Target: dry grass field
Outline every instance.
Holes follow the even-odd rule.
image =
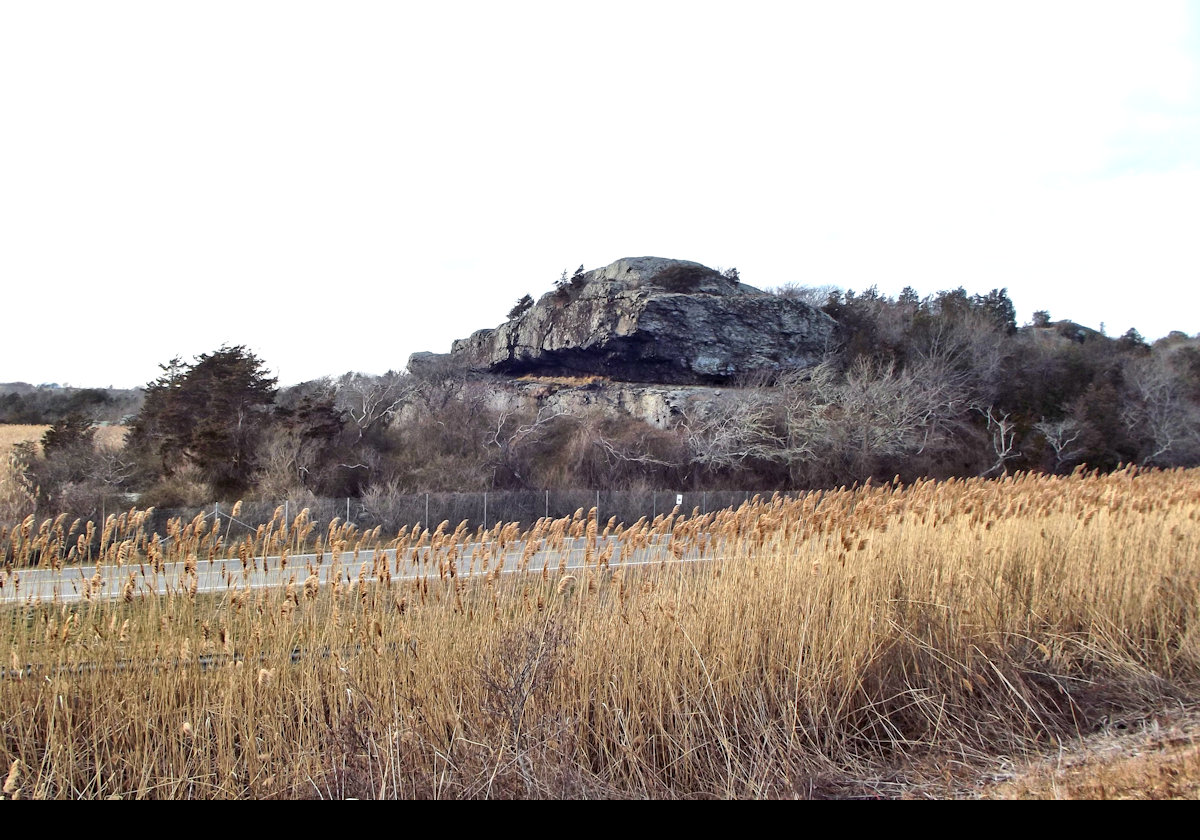
[[[0,424],[0,520],[10,521],[21,516],[33,508],[32,491],[21,479],[20,471],[12,459],[14,454],[13,447],[21,443],[34,443],[36,450],[40,452],[40,440],[50,427],[46,425]],[[101,426],[96,429],[95,444],[98,449],[121,449],[124,445],[128,429],[123,426]]]
[[[8,453],[14,445],[19,443],[39,441],[44,434],[50,427],[43,425],[15,424],[0,424],[0,452]]]
[[[14,454],[13,446],[20,443],[39,441],[49,426],[33,425],[0,424],[0,517],[8,522],[34,507],[32,491],[21,478],[20,470],[13,460]]]
[[[792,500],[758,499],[735,510],[616,526],[587,516],[469,535],[448,525],[386,539],[340,524],[278,519],[246,543],[227,544],[202,521],[176,522],[161,538],[145,533],[139,511],[112,518],[94,533],[62,520],[27,523],[0,539],[10,565],[0,580],[11,593],[22,563],[120,563],[129,573],[119,598],[70,604],[23,602],[0,611],[7,658],[0,700],[0,762],[11,768],[4,796],[38,798],[727,798],[1104,795],[1119,791],[1043,774],[1063,771],[1068,756],[1122,720],[1148,720],[1155,709],[1194,708],[1200,671],[1200,471],[1127,471],[1109,475],[1037,476],[861,488]],[[169,558],[197,565],[227,556],[238,569],[303,545],[325,551],[396,547],[397,559],[342,569],[330,585],[301,567],[284,590],[250,590],[234,572],[224,595],[200,596],[186,571],[167,596],[150,596],[144,585]],[[527,562],[522,573],[500,574],[500,548],[517,540],[558,550],[572,534],[592,547],[585,572]],[[1195,776],[1195,749],[1164,736],[1178,761],[1105,768],[1174,795],[1189,793],[1152,780]],[[652,540],[666,541],[665,560],[635,566]],[[616,548],[600,550],[606,532],[619,536]],[[478,574],[455,573],[461,558]]]
[[[14,444],[26,442],[40,442],[41,438],[50,427],[46,425],[10,424],[0,424],[0,453],[8,453]],[[97,427],[96,431],[95,440],[97,447],[112,448],[121,448],[124,444],[127,431],[126,426],[110,425]]]

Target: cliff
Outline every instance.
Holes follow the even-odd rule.
[[[624,258],[602,268],[576,275],[504,324],[454,342],[449,361],[470,369],[512,376],[527,374],[607,377],[619,381],[670,384],[721,385],[745,376],[813,365],[819,361],[832,340],[835,322],[826,314],[802,302],[778,297],[741,283],[699,263],[652,257]],[[419,353],[409,363],[414,368],[443,358]]]

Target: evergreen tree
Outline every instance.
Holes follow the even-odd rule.
[[[244,346],[225,346],[212,353],[199,355],[191,365],[176,358],[162,367],[164,374],[147,386],[145,402],[134,424],[128,443],[135,452],[155,458],[162,475],[168,476],[184,464],[194,464],[218,494],[235,495],[248,489],[255,469],[258,443],[271,418],[270,412],[275,396],[275,379],[269,376],[262,362]]]

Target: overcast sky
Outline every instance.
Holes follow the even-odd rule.
[[[764,288],[793,283],[929,293],[962,285],[972,294],[1007,286],[1023,322],[1038,308],[1117,335],[1134,326],[1151,340],[1173,330],[1200,332],[1200,2],[895,2],[566,2],[111,2],[0,1],[0,270],[4,307],[0,380],[136,387],[158,376],[160,362],[244,343],[287,384],[341,372],[401,369],[414,350],[448,351],[452,339],[500,322],[519,296],[546,292],[563,269],[597,268],[625,256],[662,256],[739,269],[744,282]]]

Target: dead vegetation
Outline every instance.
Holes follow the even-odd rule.
[[[581,387],[610,382],[610,377],[595,375],[571,376],[559,376],[547,374],[535,374],[529,373],[517,377],[517,381],[552,385],[564,387]]]
[[[1039,758],[1141,710],[1193,703],[1199,674],[1200,472],[1124,470],[1107,475],[1033,476],[846,489],[797,499],[760,498],[731,511],[664,516],[625,527],[584,512],[519,533],[515,525],[468,533],[464,527],[415,528],[389,540],[340,524],[278,517],[246,542],[229,543],[202,519],[175,522],[162,538],[144,533],[145,513],[132,511],[90,532],[85,524],[29,520],[0,538],[11,564],[4,575],[3,629],[9,653],[0,700],[0,766],[16,768],[4,795],[40,798],[243,798],[276,797],[499,798],[748,798],[963,795],[950,781]],[[78,562],[119,564],[128,575],[119,597],[68,604],[22,600],[17,582],[21,564]],[[301,547],[357,553],[359,566],[338,567],[327,581],[295,559],[292,584],[276,590],[251,589],[248,580],[265,557],[294,558]],[[196,565],[226,561],[228,590],[215,598],[195,594]],[[189,565],[164,597],[149,594],[149,583],[175,557]],[[1158,785],[1149,764],[1113,769]],[[518,572],[504,572],[500,560],[513,545],[522,553]],[[565,552],[574,546],[586,554],[586,567],[567,570]],[[1055,790],[1032,778],[1018,797]]]
[[[1064,744],[1045,757],[1000,773],[980,786],[979,795],[984,798],[1017,799],[1128,799],[1150,800],[1171,799],[1200,799],[1200,713],[1193,708],[1168,710],[1128,720],[1106,721],[1098,732],[1077,742]]]

